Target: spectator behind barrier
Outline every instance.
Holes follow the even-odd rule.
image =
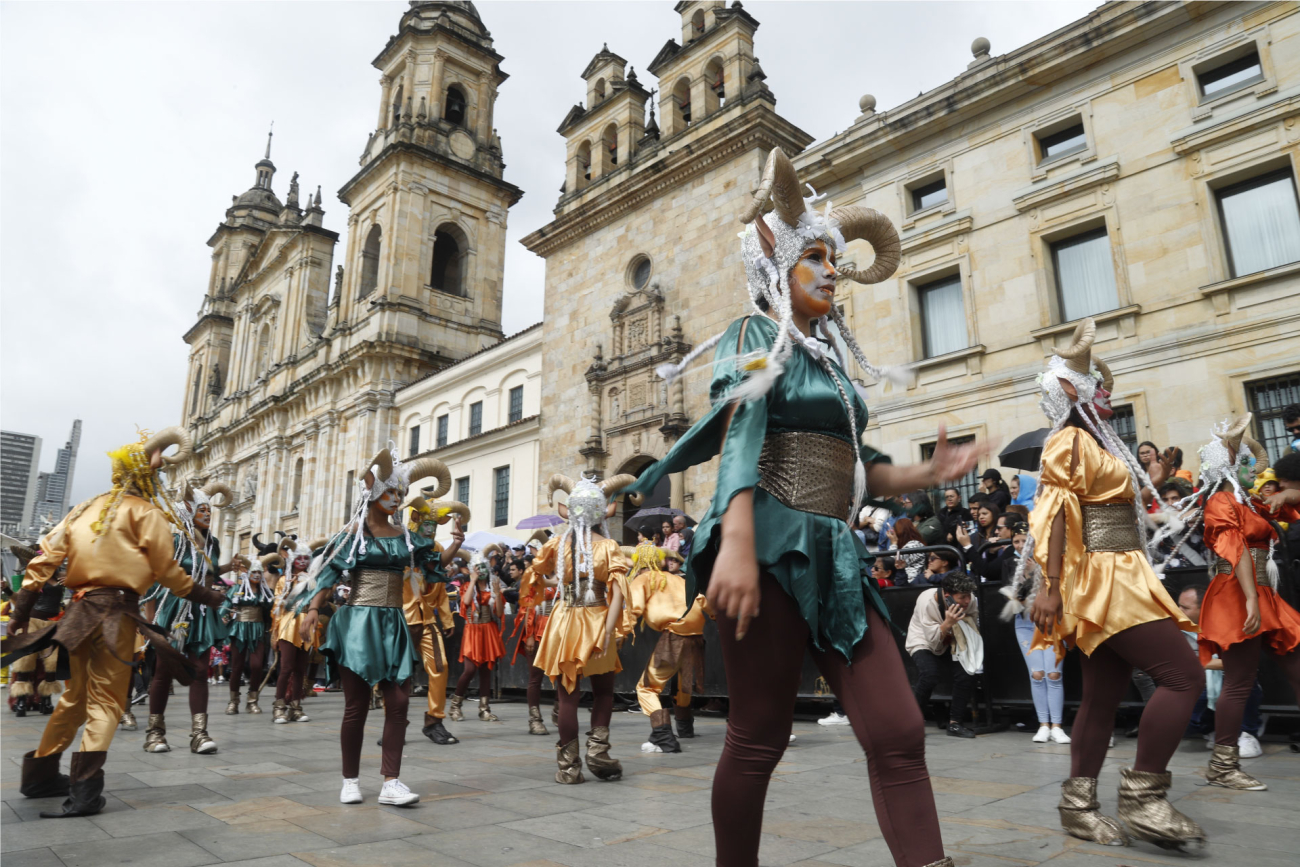
[[[926,567],[921,576],[909,582],[917,586],[939,586],[950,573],[965,574],[960,572],[960,560],[955,552],[941,549],[942,550],[933,551],[926,555]]]
[[[956,544],[956,528],[960,525],[969,523],[973,518],[969,509],[963,506],[961,494],[957,488],[950,487],[944,490],[944,506],[938,510],[937,516],[944,529],[944,540],[949,544]]]
[[[1293,453],[1300,453],[1300,404],[1292,404],[1282,409],[1282,418],[1284,427],[1290,440],[1289,445]]]
[[[951,671],[953,687],[946,728],[950,737],[975,738],[975,732],[965,725],[968,702],[975,679],[953,655],[955,641],[954,632],[963,621],[978,629],[978,603],[974,596],[975,583],[961,572],[951,572],[943,578],[942,586],[920,592],[907,632],[905,649],[917,665],[919,676],[913,690],[921,710],[925,714],[933,690],[944,670]]]
[[[907,548],[924,547],[924,541],[910,519],[906,518],[899,518],[887,533],[890,551],[898,550],[896,568],[906,570],[909,583],[915,581],[924,571],[927,559],[924,553],[909,554],[904,552]]]
[[[894,566],[894,558],[887,556],[878,556],[872,561],[871,576],[881,588],[900,586],[900,581],[906,583],[906,573],[899,573]]]
[[[1011,494],[1006,483],[998,470],[988,467],[981,476],[981,485],[982,489],[999,513],[1005,510],[1011,503]]]

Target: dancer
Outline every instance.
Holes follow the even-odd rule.
[[[9,690],[16,717],[26,717],[29,707],[43,714],[53,713],[52,698],[62,690],[62,684],[56,677],[58,657],[55,647],[51,646],[37,654],[30,654],[16,660],[10,669],[11,679]],[[41,593],[30,613],[29,629],[42,630],[52,625],[62,613],[65,568],[60,566],[53,577],[41,588]],[[10,547],[18,561],[20,573],[24,572],[32,559],[40,553],[38,549],[15,545]]]
[[[875,582],[869,576],[869,554],[848,526],[867,496],[886,497],[958,479],[976,465],[980,450],[949,445],[942,427],[932,461],[900,468],[859,440],[868,414],[833,345],[816,340],[814,329],[826,336],[828,314],[864,371],[877,379],[889,373],[868,363],[833,302],[837,273],[861,283],[880,283],[898,267],[899,236],[883,215],[860,206],[812,211],[789,159],[774,148],[753,201],[745,211],[741,250],[754,312],[696,348],[681,364],[658,369],[671,382],[701,353],[717,345],[711,393],[714,408],[638,479],[632,490],[647,493],[666,476],[721,455],[714,501],[695,531],[688,561],[686,599],[704,588],[717,614],[731,705],[727,737],[713,786],[713,818],[719,866],[752,867],[757,863],[764,799],[772,772],[788,744],[804,649],[811,639],[816,662],[845,709],[868,759],[877,818],[895,861],[904,866],[947,865],[924,753],[924,727]],[[867,271],[835,268],[847,240],[868,240],[877,259]],[[770,198],[776,210],[763,216]]]
[[[543,581],[561,589],[561,600],[552,612],[533,662],[556,686],[559,708],[556,783],[577,784],[584,782],[578,743],[578,708],[581,678],[590,678],[593,700],[586,746],[587,768],[601,780],[620,780],[623,766],[610,755],[609,727],[612,717],[615,675],[622,669],[618,654],[621,613],[627,593],[626,576],[630,565],[608,533],[607,519],[617,510],[616,495],[635,479],[624,473],[598,483],[585,477],[576,482],[557,473],[548,481],[548,501],[553,502],[556,489],[569,493],[568,502],[556,505],[557,512],[571,524],[567,531],[548,540],[530,566],[524,580]]]
[[[538,646],[545,631],[557,599],[557,587],[546,584],[547,575],[526,569],[518,588],[518,613],[515,620],[515,633],[519,636],[511,662],[512,666],[523,650],[528,665],[529,677],[526,693],[529,735],[545,736],[549,734],[543,722],[540,705],[542,683],[545,676],[542,670],[534,665]],[[530,547],[534,541],[544,544],[549,536],[544,530],[536,530],[526,543]],[[558,707],[552,711],[552,722],[558,722]]]
[[[166,634],[140,614],[139,598],[155,581],[195,605],[220,606],[223,596],[195,581],[173,559],[174,547],[169,528],[189,532],[164,493],[157,470],[165,463],[177,463],[192,454],[191,440],[183,428],[171,427],[110,452],[113,488],[79,505],[39,541],[41,553],[29,562],[21,589],[13,596],[5,655],[0,665],[56,646],[60,669],[68,671],[67,688],[48,720],[39,747],[22,757],[20,792],[27,797],[67,796],[60,812],[41,812],[42,818],[88,816],[103,810],[104,762],[127,698],[137,627],[155,642],[160,665],[171,663],[183,684],[195,675],[182,656],[168,644]],[[28,631],[31,613],[44,586],[66,558],[68,565],[65,585],[75,593],[62,619],[40,631]],[[85,722],[80,748],[71,758],[70,776],[59,773],[60,758]],[[162,454],[171,444],[178,447],[173,457]]]
[[[253,559],[247,571],[241,574],[227,594],[232,608],[230,634],[231,657],[229,687],[230,697],[226,710],[226,715],[236,715],[239,711],[241,677],[246,669],[249,675],[249,687],[245,712],[251,714],[262,714],[258,701],[268,652],[267,618],[275,597],[265,579],[265,563],[260,559]]]
[[[432,538],[411,534],[397,514],[410,485],[431,476],[437,480],[434,497],[444,495],[451,486],[450,472],[440,460],[426,457],[403,463],[387,447],[365,466],[352,516],[342,532],[332,539],[288,599],[302,613],[300,631],[305,641],[315,634],[321,602],[342,582],[347,589],[347,598],[331,618],[322,650],[329,668],[338,670],[345,698],[345,710],[340,732],[343,772],[341,803],[362,803],[359,783],[360,757],[372,686],[378,686],[383,695],[385,716],[381,769],[385,781],[378,799],[381,804],[409,806],[420,798],[399,780],[409,701],[410,680],[418,660],[403,610],[403,584],[440,573],[440,559]]]
[[[498,544],[490,544],[472,555],[470,565],[470,578],[459,587],[460,613],[465,622],[461,642],[460,658],[463,668],[451,700],[450,719],[458,722],[464,719],[462,706],[470,684],[477,675],[479,695],[478,719],[487,722],[500,721],[490,708],[490,687],[492,670],[498,660],[506,655],[503,642],[504,592],[501,580],[492,571],[488,556],[502,552]]]
[[[218,607],[198,605],[159,586],[154,621],[168,633],[171,643],[185,654],[197,675],[189,686],[189,707],[191,715],[190,750],[197,754],[214,754],[219,748],[207,731],[209,680],[209,650],[225,643],[229,634],[229,627]],[[189,531],[174,534],[176,560],[196,584],[211,588],[221,586],[217,576],[249,565],[241,555],[235,555],[230,562],[219,566],[220,548],[218,540],[210,531],[214,507],[224,507],[233,501],[233,492],[225,483],[213,482],[198,490],[186,483],[179,512]],[[168,752],[171,748],[166,739],[165,712],[176,673],[173,667],[158,663],[149,687],[149,718],[143,749],[152,753]],[[213,500],[218,494],[223,499],[218,503]]]
[[[1042,473],[1016,583],[1031,580],[1024,566],[1031,555],[1046,578],[1046,586],[1025,596],[1033,622],[1049,645],[1054,645],[1059,659],[1070,645],[1082,650],[1082,701],[1072,732],[1070,777],[1063,782],[1059,809],[1063,828],[1073,836],[1107,845],[1127,845],[1128,839],[1121,825],[1100,813],[1095,787],[1114,725],[1115,714],[1136,665],[1158,684],[1142,715],[1134,765],[1121,770],[1118,813],[1133,835],[1167,849],[1204,841],[1204,832],[1165,798],[1172,780],[1166,765],[1179,744],[1203,684],[1203,672],[1180,630],[1195,630],[1156,577],[1146,553],[1145,508],[1137,493],[1157,487],[1110,426],[1112,375],[1103,361],[1091,357],[1096,323],[1086,318],[1076,329],[1070,347],[1056,350],[1039,382],[1043,395],[1040,406],[1053,425],[1042,452]]]
[[[675,569],[684,560],[679,553],[644,543],[634,549],[629,577],[630,599],[625,613],[627,631],[634,629],[637,619],[642,618],[649,628],[660,634],[650,659],[636,689],[640,706],[651,722],[651,736],[642,751],[681,752],[678,738],[694,738],[691,696],[703,689],[705,616],[713,617],[713,610],[702,594],[687,602],[685,579]],[[675,738],[669,710],[661,706],[660,694],[674,676],[678,679],[673,714],[678,725]]]
[[[463,527],[470,519],[469,507],[457,502],[437,502],[430,505],[422,495],[417,494],[409,504],[409,532],[433,542],[437,526],[457,516],[452,526],[450,544],[445,550],[435,542],[433,550],[441,552],[438,559],[422,570],[422,593],[416,590],[418,582],[408,581],[403,584],[403,611],[427,676],[427,708],[421,733],[437,745],[448,745],[460,743],[444,726],[446,697],[449,669],[444,642],[455,630],[445,581],[447,569],[464,539]]]
[[[304,578],[312,562],[312,547],[301,543],[294,537],[288,535],[280,541],[275,555],[267,557],[268,567],[282,569],[272,610],[272,635],[275,641],[278,668],[275,697],[273,704],[273,723],[309,722],[310,718],[303,710],[301,704],[307,667],[312,650],[319,646],[322,633],[320,628],[305,633],[301,628],[303,616],[286,603],[286,598],[298,580]],[[328,540],[320,540],[318,547],[323,547]]]

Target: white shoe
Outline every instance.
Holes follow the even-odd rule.
[[[1262,755],[1262,748],[1259,742],[1255,736],[1248,732],[1243,731],[1239,737],[1238,745],[1240,758],[1254,758]]]
[[[340,795],[340,802],[344,804],[355,804],[363,802],[363,797],[360,791],[358,778],[343,778],[343,783]]]
[[[1048,742],[1051,731],[1051,727],[1045,724],[1041,724],[1036,734],[1033,736],[1032,741],[1036,743],[1044,743]]]
[[[1071,738],[1066,734],[1062,728],[1058,727],[1052,727],[1050,730],[1050,739],[1053,743],[1060,744],[1067,744],[1071,743]]]
[[[795,734],[791,734],[789,738],[789,743],[793,744],[794,743],[796,742],[796,736]]]
[[[380,804],[403,806],[413,805],[419,801],[420,796],[410,790],[398,779],[385,781],[378,799]]]
[[[849,719],[846,715],[834,712],[817,721],[819,725],[826,726],[846,726],[850,725]]]
[[[641,752],[646,753],[662,753],[662,748],[650,742],[646,742],[641,745]]]

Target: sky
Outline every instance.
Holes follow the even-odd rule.
[[[283,200],[291,173],[298,171],[303,195],[321,185],[326,227],[341,233],[334,264],[346,248],[346,210],[335,193],[359,168],[358,157],[379,115],[379,72],[369,64],[396,31],[407,2],[11,2],[0,2],[0,427],[43,437],[41,469],[50,470],[75,418],[83,419],[83,438],[71,499],[73,504],[109,487],[106,451],[135,439],[135,425],[153,430],[179,422],[188,351],[181,337],[195,321],[210,271],[209,239],[233,196],[250,188],[273,121],[274,189]],[[869,92],[884,111],[956,77],[971,61],[970,42],[988,37],[995,58],[1088,14],[1098,2],[766,2],[747,0],[743,6],[761,23],[754,44],[781,114],[820,141],[848,127],[858,115],[858,98]],[[506,335],[542,319],[545,262],[519,245],[519,240],[550,220],[564,173],[564,140],[554,131],[570,108],[586,96],[580,73],[603,43],[629,61],[647,88],[656,84],[645,68],[669,38],[680,39],[680,20],[670,0],[567,2],[476,2],[510,77],[501,87],[495,111],[509,180],[526,192],[509,216],[504,278]]]

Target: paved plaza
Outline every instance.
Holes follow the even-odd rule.
[[[377,806],[380,712],[372,712],[362,766],[363,805],[340,806],[337,731],[344,704],[340,693],[307,699],[310,723],[274,726],[270,715],[226,717],[224,691],[214,687],[209,730],[221,747],[214,756],[189,753],[184,695],[172,699],[170,754],[145,754],[142,731],[118,734],[107,765],[106,810],[92,818],[41,821],[36,815],[59,800],[27,800],[18,795],[19,757],[36,744],[46,717],[3,715],[3,867],[196,867],[213,863],[249,867],[460,867],[553,867],[704,867],[714,862],[709,787],[727,724],[719,717],[699,717],[697,735],[678,756],[639,753],[649,727],[644,716],[616,713],[611,738],[626,771],[622,782],[555,785],[554,739],[526,735],[526,708],[517,702],[495,704],[501,723],[453,723],[460,745],[434,747],[412,725],[401,778],[423,798],[414,809]],[[1166,853],[1143,843],[1127,849],[1094,846],[1062,835],[1055,812],[1060,780],[1068,774],[1068,746],[1036,745],[1025,734],[1005,733],[961,741],[929,728],[927,752],[948,852],[958,866],[977,867],[1049,864],[1053,867],[1120,867],[1169,863],[1261,867],[1292,867],[1300,847],[1300,759],[1281,744],[1265,744],[1266,756],[1245,762],[1248,771],[1269,783],[1271,792],[1232,792],[1202,785],[1207,753],[1200,742],[1185,741],[1173,762],[1175,803],[1204,827],[1212,841],[1199,858]],[[875,822],[864,759],[850,731],[803,721],[769,791],[761,857],[763,865],[874,867],[893,864]],[[1132,759],[1134,741],[1119,739],[1102,776],[1102,807],[1113,815],[1119,767]]]

